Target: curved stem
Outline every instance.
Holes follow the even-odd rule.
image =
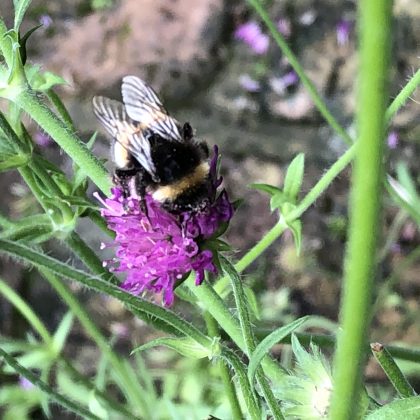
[[[341,309],[341,322],[342,330],[338,337],[338,343],[335,359],[334,382],[330,416],[334,420],[353,419],[360,401],[361,377],[365,356],[364,348],[371,317],[373,280],[375,276],[375,258],[377,239],[377,232],[381,202],[380,198],[383,172],[383,162],[382,153],[385,130],[385,106],[387,98],[388,64],[391,9],[392,1],[381,1],[361,0],[359,4],[360,22],[360,70],[357,115],[359,138],[352,180],[349,235]]]

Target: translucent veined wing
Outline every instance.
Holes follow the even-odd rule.
[[[123,104],[117,101],[96,95],[93,99],[93,105],[94,113],[114,140],[135,158],[153,178],[156,178],[156,170],[151,157],[151,149],[150,142],[144,136],[142,132],[128,116]],[[117,155],[114,159],[118,165],[119,156]]]
[[[129,117],[140,124],[141,129],[145,130],[148,129],[165,139],[172,141],[182,141],[179,123],[175,119],[170,116],[157,95],[152,88],[136,76],[127,76],[123,78],[122,89],[123,102]]]

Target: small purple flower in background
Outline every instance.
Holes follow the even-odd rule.
[[[239,83],[242,88],[249,92],[255,93],[261,90],[261,86],[260,82],[252,78],[247,74],[241,74],[239,78]]]
[[[40,16],[39,20],[40,24],[42,24],[45,29],[49,28],[52,24],[53,22],[52,18],[48,15],[46,14],[44,14]]]
[[[353,25],[351,21],[345,19],[341,19],[343,20],[340,20],[336,27],[336,32],[337,44],[342,47],[347,45],[349,42],[350,34]]]
[[[34,140],[37,145],[41,147],[46,147],[50,146],[53,142],[53,141],[49,135],[44,132],[37,130],[39,131],[36,131],[33,137]]]
[[[281,95],[284,94],[287,88],[294,85],[298,83],[299,79],[299,78],[295,71],[292,70],[280,77],[270,79],[269,83],[274,92]]]
[[[288,38],[291,34],[291,23],[289,19],[285,18],[280,18],[277,23],[277,28],[280,33],[286,38]]]
[[[256,54],[261,55],[265,54],[268,50],[270,41],[268,36],[262,32],[260,27],[256,21],[250,21],[239,26],[236,30],[234,34],[235,38],[242,41],[248,45]]]
[[[396,149],[399,143],[399,136],[397,132],[393,130],[394,131],[389,132],[387,139],[387,144],[390,150]]]
[[[176,215],[168,212],[161,207],[160,203],[154,200],[151,195],[146,195],[145,199],[148,211],[148,217],[143,213],[139,197],[131,197],[124,199],[120,188],[113,188],[111,197],[103,200],[96,196],[105,207],[100,211],[107,221],[108,227],[116,233],[115,242],[101,247],[116,247],[116,257],[103,263],[111,266],[111,272],[127,272],[126,278],[122,284],[122,288],[136,295],[149,291],[158,294],[163,292],[163,303],[168,306],[173,303],[176,283],[180,281],[194,269],[196,276],[196,285],[201,285],[205,271],[217,274],[217,269],[213,262],[213,252],[200,246],[207,240],[212,237],[223,223],[228,223],[233,214],[233,208],[224,189],[218,196],[216,191],[223,179],[217,176],[217,166],[218,154],[216,149],[210,166],[208,202],[200,210],[184,212]]]
[[[26,390],[30,390],[34,388],[34,385],[29,380],[22,376],[20,376],[19,379],[19,385],[22,389]]]

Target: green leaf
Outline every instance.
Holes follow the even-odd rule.
[[[281,208],[288,200],[288,196],[282,191],[279,191],[271,197],[270,204],[270,209],[272,212],[277,209]]]
[[[28,7],[30,6],[31,0],[14,0],[15,17],[14,20],[14,29],[17,33],[18,32],[24,16]]]
[[[302,225],[301,221],[297,219],[292,222],[288,224],[288,226],[292,232],[296,249],[297,255],[299,256],[301,251],[302,235]]]
[[[20,38],[19,42],[20,44],[20,53],[22,64],[25,65],[27,58],[27,53],[26,44],[30,36],[38,29],[44,25],[40,24],[31,29],[27,32],[26,32],[24,36]]]
[[[249,184],[249,188],[251,188],[268,193],[270,196],[274,196],[276,194],[280,192],[281,194],[282,190],[277,187],[268,184],[260,183]]]
[[[91,412],[96,415],[100,418],[106,420],[109,418],[108,412],[104,405],[99,401],[96,395],[95,391],[91,390],[89,397],[89,401],[88,405]]]
[[[416,396],[400,400],[396,400],[376,410],[367,416],[365,420],[418,420],[420,411],[420,396]]]
[[[301,187],[304,173],[304,154],[300,152],[293,160],[290,164],[287,170],[284,183],[284,187],[283,191],[284,193],[292,203],[296,203],[296,199]]]
[[[274,331],[262,340],[257,346],[251,356],[248,368],[248,378],[251,384],[253,383],[256,371],[260,364],[262,360],[268,353],[274,345],[290,334],[308,320],[310,316],[306,316],[296,320],[289,324],[279,328]]]
[[[66,80],[59,76],[51,72],[47,71],[48,72],[41,73],[39,72],[35,74],[32,80],[31,85],[32,88],[37,91],[45,92],[55,86],[60,85],[64,85],[68,84]]]
[[[54,350],[58,355],[62,350],[68,335],[72,327],[73,323],[73,315],[71,312],[67,312],[67,313],[63,318],[60,323],[53,337],[53,342]]]
[[[207,357],[211,360],[214,356],[221,352],[217,344],[214,349],[206,348],[201,345],[192,339],[188,337],[163,337],[151,341],[145,344],[134,349],[131,354],[138,351],[141,351],[158,346],[164,346],[172,349],[176,351],[180,354],[184,356],[192,358],[199,359]]]

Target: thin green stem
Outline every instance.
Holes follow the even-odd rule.
[[[110,283],[118,285],[121,282],[114,275],[104,268],[102,262],[95,253],[80,237],[76,232],[73,232],[66,237],[65,241],[68,246],[79,258],[85,265],[88,268],[95,274],[99,276]]]
[[[341,322],[342,330],[338,337],[338,345],[335,357],[334,384],[330,414],[330,418],[336,420],[353,419],[359,405],[361,392],[361,375],[365,357],[364,347],[371,318],[373,280],[375,276],[375,255],[377,240],[377,232],[381,202],[380,198],[383,172],[382,152],[385,132],[385,106],[387,98],[388,64],[390,41],[390,21],[392,9],[392,1],[381,1],[361,0],[359,4],[360,52],[360,68],[357,118],[359,133],[351,193],[349,239],[345,264],[345,275],[341,308]]]
[[[217,362],[220,376],[222,380],[224,387],[225,393],[229,401],[232,413],[232,418],[235,420],[242,420],[244,417],[242,413],[241,409],[236,393],[235,385],[231,376],[228,367],[221,360]],[[208,334],[211,337],[219,337],[219,331],[218,324],[208,311],[205,311],[203,315],[207,326]]]
[[[51,136],[70,157],[87,175],[104,194],[108,194],[111,186],[109,174],[100,162],[79,138],[68,129],[66,125],[41,102],[34,93],[27,88],[10,98],[14,102],[32,118],[36,121],[43,130]]]
[[[52,350],[53,346],[53,341],[52,337],[43,323],[28,304],[11,288],[4,281],[0,279],[0,292],[20,313],[28,322],[39,335],[47,346],[49,346]]]
[[[220,257],[220,263],[225,274],[230,278],[238,315],[240,327],[245,345],[246,355],[250,358],[255,349],[256,343],[248,310],[247,301],[240,277],[238,273],[230,262],[223,257]],[[277,420],[284,419],[280,409],[280,406],[274,395],[262,370],[261,367],[257,367],[256,377],[268,406],[270,408],[273,418]]]
[[[60,405],[74,413],[78,414],[81,418],[86,419],[101,420],[101,419],[86,409],[53,390],[50,386],[29,370],[18,363],[16,359],[0,348],[0,355],[5,361],[9,365],[19,374],[24,377],[42,391],[46,393],[48,397],[56,402]]]
[[[407,380],[402,372],[398,366],[395,362],[391,355],[383,345],[379,343],[371,343],[371,349],[374,356],[384,371],[390,381],[398,393],[401,398],[406,398],[417,395],[413,388]]]
[[[306,88],[315,105],[321,114],[335,132],[349,145],[353,144],[353,140],[328,109],[324,101],[321,97],[316,88],[309,78],[306,75],[304,70],[300,64],[297,58],[288,46],[286,42],[265,10],[260,0],[248,0],[248,1],[256,11],[267,26],[277,44],[285,56],[287,57],[288,61],[298,75],[302,83]]]
[[[103,354],[107,356],[118,380],[121,387],[125,392],[133,407],[144,407],[145,403],[143,398],[141,389],[137,389],[138,385],[128,380],[126,369],[122,362],[121,358],[114,353],[111,346],[108,338],[104,337],[90,316],[85,310],[78,300],[64,283],[48,270],[39,267],[40,272],[56,291],[70,309],[74,315],[79,321],[86,332],[96,344]]]
[[[109,395],[105,392],[97,388],[91,381],[91,380],[79,372],[74,366],[69,359],[63,356],[60,356],[59,362],[61,362],[64,367],[75,380],[79,383],[83,384],[89,391],[93,391],[95,394],[97,396],[115,412],[123,416],[123,418],[132,419],[137,419],[124,405],[114,400],[114,398]]]
[[[395,98],[390,105],[387,110],[385,114],[385,120],[389,123],[393,117],[398,111],[404,105],[420,84],[420,68],[412,77]]]

